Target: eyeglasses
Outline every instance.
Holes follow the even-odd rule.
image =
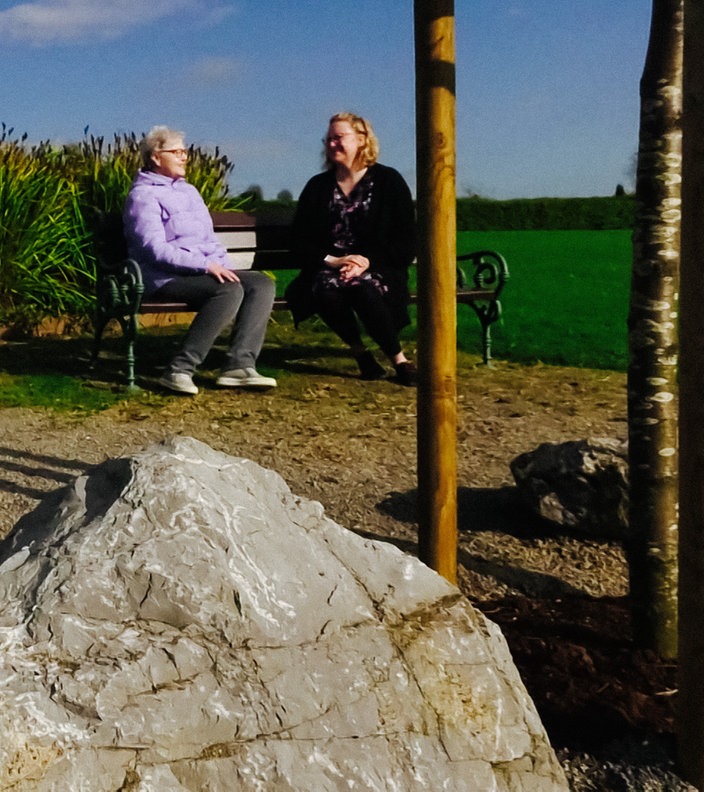
[[[178,157],[184,158],[187,157],[188,153],[187,149],[183,148],[176,148],[174,149],[160,149],[158,153],[168,153],[173,154]]]
[[[322,142],[325,146],[331,143],[338,143],[345,137],[349,135],[353,135],[364,134],[355,131],[347,132],[326,137],[322,138]]]

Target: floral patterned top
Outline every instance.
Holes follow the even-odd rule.
[[[357,245],[357,235],[356,230],[369,211],[375,182],[368,171],[362,178],[347,197],[336,183],[329,206],[332,223],[332,235],[335,254],[339,257],[355,250]],[[332,267],[324,267],[318,273],[315,279],[313,291],[347,288],[366,282],[371,283],[382,295],[388,291],[381,275],[369,270],[358,276],[345,281],[341,280],[339,270]]]

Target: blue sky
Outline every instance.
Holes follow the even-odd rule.
[[[413,0],[28,0],[24,3],[0,1],[0,121],[34,141],[68,142],[83,138],[83,130],[111,139],[114,133],[143,132],[159,122],[185,131],[187,141],[211,148],[216,145],[236,164],[230,187],[236,193],[258,183],[270,199],[284,188],[297,195],[308,178],[320,169],[320,141],[330,114],[347,108],[370,118],[381,141],[381,161],[400,169],[415,191],[415,144]],[[647,45],[651,3],[647,0],[455,0],[457,99],[457,193],[476,192],[493,198],[610,195],[619,183],[632,188],[638,135],[638,87]]]

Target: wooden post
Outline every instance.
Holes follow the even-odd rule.
[[[704,650],[704,401],[704,227],[701,220],[704,201],[704,8],[700,0],[684,0],[683,108],[682,127],[682,213],[680,271],[680,408],[679,431],[680,452],[679,591],[679,686],[677,698],[677,722],[678,750],[681,775],[699,790],[704,790],[704,673],[702,669]]]
[[[456,301],[455,74],[454,0],[414,0],[416,76],[417,181],[418,226],[418,366],[419,370],[417,422],[419,549],[420,559],[453,583],[457,580],[456,343]]]

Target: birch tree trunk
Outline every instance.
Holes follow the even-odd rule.
[[[680,330],[681,343],[680,366],[680,502],[679,677],[677,724],[680,771],[684,778],[700,790],[704,790],[704,450],[704,5],[701,0],[684,0],[683,153],[681,281],[682,288]]]
[[[629,319],[628,419],[629,431],[630,525],[626,545],[630,574],[630,585],[635,641],[669,658],[677,655],[677,577],[678,512],[677,395],[678,334],[677,329],[681,203],[681,147],[683,0],[653,0],[650,37],[641,84],[641,111],[636,193],[637,209],[633,241],[633,255]]]

